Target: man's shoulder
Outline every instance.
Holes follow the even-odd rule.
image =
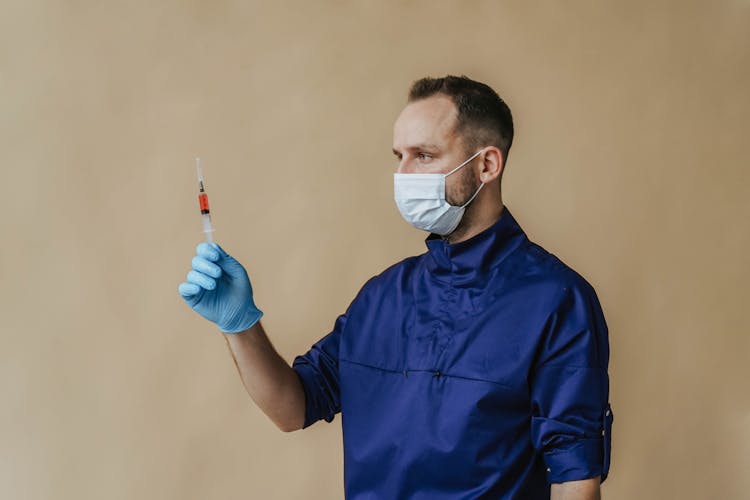
[[[418,255],[409,256],[387,267],[379,273],[371,277],[364,285],[373,287],[382,286],[391,286],[395,283],[408,278],[408,275],[418,268],[426,253]]]
[[[594,288],[585,277],[557,255],[547,250],[539,244],[527,239],[527,243],[522,252],[516,253],[514,266],[516,278],[530,284],[535,284],[560,290],[576,290],[588,294],[595,294]]]
[[[369,278],[362,286],[358,294],[358,298],[375,293],[392,292],[395,288],[408,282],[412,273],[419,268],[420,264],[426,253],[418,255],[409,256],[387,267],[379,273]]]

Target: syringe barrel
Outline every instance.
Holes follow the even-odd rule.
[[[209,237],[214,230],[212,226],[211,220],[209,214],[204,214],[200,217],[202,217],[203,228],[203,232],[206,233],[207,237]]]
[[[214,231],[211,223],[208,197],[204,189],[202,172],[200,159],[196,158],[199,187],[199,192],[198,197],[202,220],[203,226],[203,231],[206,236],[207,243],[213,243],[212,233]]]
[[[201,192],[198,196],[200,209],[201,210],[201,214],[209,214],[210,212],[208,198],[206,193],[205,192]]]

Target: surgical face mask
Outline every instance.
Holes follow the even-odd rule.
[[[446,177],[457,171],[479,155],[483,151],[480,150],[464,162],[446,174],[435,174],[431,173],[417,174],[406,174],[394,173],[394,188],[395,200],[402,217],[414,227],[444,236],[453,232],[460,222],[466,207],[476,196],[485,184],[483,182],[469,200],[464,205],[458,206],[450,205],[446,199],[445,183]]]

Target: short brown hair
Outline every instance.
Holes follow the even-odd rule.
[[[448,75],[441,78],[426,77],[413,82],[408,97],[409,103],[439,94],[443,94],[451,98],[458,111],[456,131],[462,136],[469,155],[481,146],[490,145],[498,147],[503,153],[503,162],[507,162],[507,155],[512,144],[514,131],[511,111],[501,97],[488,85],[472,80],[465,76]]]

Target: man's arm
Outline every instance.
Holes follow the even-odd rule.
[[[552,313],[545,319],[544,340],[537,356],[530,383],[532,408],[531,433],[535,448],[542,453],[549,483],[555,486],[559,498],[599,498],[583,494],[587,489],[579,492],[577,484],[586,484],[588,489],[594,486],[594,495],[599,487],[591,478],[605,479],[609,472],[612,414],[609,399],[607,364],[609,355],[607,326],[593,288],[583,278],[563,282],[558,295],[553,302]],[[568,491],[574,492],[574,496],[567,495]]]
[[[244,386],[250,396],[260,409],[285,433],[303,428],[305,415],[305,394],[301,383],[294,369],[280,356],[272,345],[259,321],[250,328],[240,333],[228,334],[224,335]]]
[[[271,344],[260,323],[263,314],[254,303],[252,287],[245,267],[215,243],[202,242],[196,246],[196,255],[192,260],[192,268],[187,275],[187,281],[180,284],[178,290],[185,302],[194,310],[217,325],[225,337],[243,383],[250,396],[266,415],[282,430],[287,432],[301,428],[304,423],[306,398],[302,384],[294,369],[280,357]]]
[[[550,500],[600,500],[600,476],[595,477],[595,478],[551,484],[551,493]]]

